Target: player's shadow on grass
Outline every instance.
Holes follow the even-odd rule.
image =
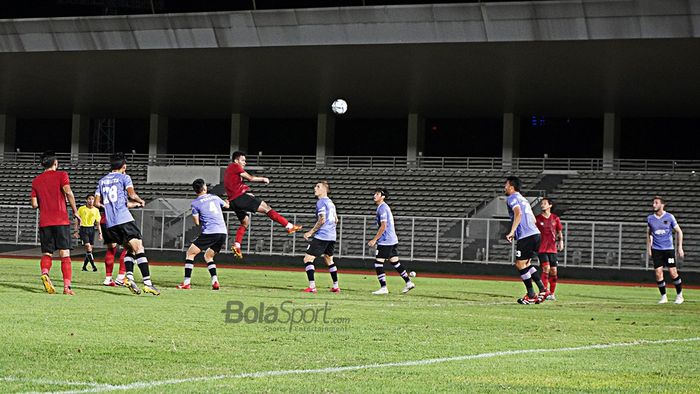
[[[5,282],[0,282],[0,287],[4,287],[16,289],[21,290],[32,293],[45,293],[45,290],[42,289],[34,286],[29,285],[25,285],[13,283]]]
[[[129,291],[128,289],[124,288],[122,292],[118,292],[114,290],[110,291],[109,289],[96,288],[90,287],[77,286],[72,286],[73,290],[80,291],[80,292],[85,291],[99,292],[111,295],[120,296],[133,296]]]

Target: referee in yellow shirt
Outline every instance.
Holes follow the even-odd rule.
[[[94,205],[95,197],[91,194],[86,196],[86,205],[80,207],[77,212],[80,219],[80,223],[75,223],[74,237],[82,240],[86,252],[82,271],[87,271],[87,264],[91,263],[93,273],[97,271],[97,267],[95,266],[93,254],[93,247],[95,235],[95,229],[96,227],[101,241],[103,238],[102,231],[99,224],[101,217],[99,210]]]

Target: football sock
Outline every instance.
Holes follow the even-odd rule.
[[[239,249],[242,242],[243,237],[246,231],[246,227],[242,225],[236,230],[235,240],[236,245]]]
[[[132,253],[128,252],[127,253],[124,258],[125,272],[126,276],[130,281],[134,281],[133,273],[134,267],[134,257]]]
[[[194,266],[194,262],[195,261],[186,259],[185,261],[184,272],[184,277],[183,284],[186,285],[190,284],[191,280],[192,273]]]
[[[398,262],[392,263],[392,264],[396,270],[404,280],[407,283],[411,280],[408,274],[404,268],[402,267],[401,263],[397,261]]]
[[[374,262],[377,277],[381,287],[386,287],[386,277],[383,263]]]
[[[116,254],[116,248],[107,248],[106,252],[105,253],[105,275],[111,277],[113,272],[115,256]]]
[[[44,275],[48,275],[52,265],[52,257],[47,255],[42,255],[40,262],[41,274]]]
[[[555,292],[557,284],[558,276],[555,274],[549,276],[549,290],[552,294]]]
[[[535,267],[531,266],[529,272],[531,276],[532,281],[536,284],[540,292],[545,292],[546,288],[543,282],[540,277],[540,276]]]
[[[333,283],[333,287],[336,288],[338,287],[338,277],[337,268],[335,264],[333,262],[332,264],[328,266],[329,272],[331,276]]]
[[[272,220],[278,223],[287,228],[291,228],[289,226],[290,223],[284,217],[274,210],[270,209],[267,213],[266,215]]]
[[[520,276],[526,288],[527,293],[528,297],[534,298],[535,294],[532,286],[532,282],[530,270],[530,267],[526,267],[518,271],[520,275]]]
[[[657,281],[657,285],[660,293],[662,296],[666,294],[666,285],[664,280],[660,280],[662,281]]]
[[[545,272],[543,268],[542,270],[541,279],[546,288],[547,287],[549,282],[549,273]]]
[[[71,261],[70,257],[62,257],[61,260],[61,269],[63,276],[64,287],[71,287],[72,271]]]
[[[122,250],[119,260],[120,264],[119,269],[118,275],[119,274],[118,278],[124,278],[126,272],[125,259],[127,252],[127,250]],[[115,250],[116,252],[116,247]]]
[[[217,272],[215,263],[212,261],[208,262],[207,263],[207,267],[211,277],[211,281],[213,285],[214,282],[218,282]]]
[[[315,268],[313,262],[308,262],[310,263],[306,263],[305,268],[307,276],[308,282],[309,280],[309,287],[311,288],[315,288],[315,279],[314,281]]]
[[[150,277],[150,272],[147,258],[145,253],[139,253],[135,255],[137,264],[142,275],[142,279],[144,284],[148,286],[153,286]]]
[[[680,294],[682,291],[682,282],[680,276],[675,277],[677,278],[672,278],[673,283],[676,289],[677,294]]]

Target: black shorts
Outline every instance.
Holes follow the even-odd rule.
[[[105,223],[101,223],[100,226],[102,231],[104,244],[107,245],[116,243],[118,242],[114,239],[113,239],[111,234],[108,230]]]
[[[136,225],[134,221],[132,221],[122,224],[116,225],[107,229],[109,239],[116,243],[120,245],[126,245],[130,240],[135,239],[142,239],[141,233],[139,229]]]
[[[199,248],[200,250],[205,251],[211,248],[215,253],[219,253],[225,244],[227,235],[225,234],[215,233],[217,234],[200,234],[197,238],[192,241],[192,244]]]
[[[557,254],[555,253],[538,253],[538,257],[540,264],[540,266],[545,263],[550,263],[548,264],[552,267],[557,267],[558,265],[558,261]]]
[[[665,267],[676,267],[675,256],[675,249],[667,250],[662,250],[652,249],[652,257],[654,268]]]
[[[69,225],[60,225],[56,226],[51,226],[41,227],[39,230],[39,235],[42,253],[52,253],[57,250],[68,250],[72,249],[71,230]]]
[[[333,256],[334,252],[335,241],[330,241],[313,238],[307,247],[306,254],[316,257],[323,255],[329,256]]]
[[[229,202],[231,207],[234,211],[239,221],[243,221],[249,212],[256,213],[263,201],[263,200],[249,193],[246,193]]]
[[[376,258],[379,259],[388,259],[399,256],[398,255],[397,244],[393,244],[395,245],[377,245],[377,249]]]
[[[94,244],[95,236],[95,228],[93,227],[86,227],[80,226],[79,230],[79,234],[81,241],[82,239],[83,244]]]
[[[534,234],[516,241],[515,260],[529,260],[537,256],[537,250],[539,249],[540,241],[540,234]]]

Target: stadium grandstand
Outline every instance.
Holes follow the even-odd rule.
[[[0,392],[84,393],[144,390],[156,392],[458,392],[700,392],[700,286],[700,106],[700,0],[540,0],[536,1],[302,0],[31,0],[0,2],[0,319],[5,336],[0,343]]]
[[[41,6],[4,5],[0,43],[4,83],[0,119],[2,162],[2,242],[33,244],[38,239],[25,204],[31,178],[37,173],[38,152],[49,149],[60,152],[61,167],[70,172],[77,197],[92,193],[112,151],[126,151],[132,178],[149,205],[140,216],[149,223],[149,248],[183,250],[196,234],[186,215],[192,179],[202,176],[223,196],[222,173],[234,150],[248,151],[250,171],[271,177],[271,185],[253,187],[281,212],[302,216],[312,214],[314,181],[328,179],[343,222],[340,255],[362,259],[369,257],[364,241],[373,228],[371,192],[378,184],[390,188],[401,237],[410,240],[410,258],[427,262],[511,262],[512,246],[502,238],[508,226],[500,190],[507,174],[522,176],[527,195],[536,211],[540,197],[550,196],[567,226],[566,265],[590,267],[645,268],[643,225],[653,194],[665,195],[687,231],[687,251],[699,251],[693,199],[700,187],[694,172],[700,170],[695,146],[700,122],[694,100],[700,82],[694,75],[700,60],[695,26],[696,2],[674,1],[666,8],[647,1],[428,2],[267,2],[261,0],[249,2],[211,2],[197,6],[190,2],[43,2]],[[302,254],[295,243],[260,228],[255,217],[245,250],[252,256]],[[347,114],[333,114],[329,104],[340,96],[348,102]]]

